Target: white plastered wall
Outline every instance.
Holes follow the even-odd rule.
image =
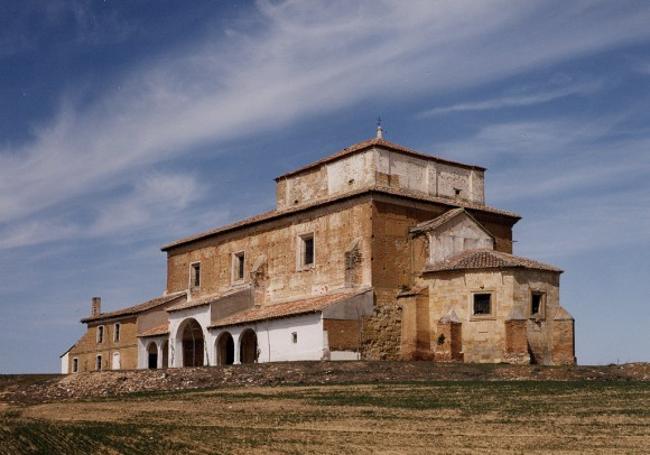
[[[163,349],[165,343],[168,339],[167,335],[159,335],[161,336],[138,338],[138,369],[148,369],[148,346],[153,342],[157,348],[157,369],[163,368]]]
[[[285,361],[318,360],[323,359],[325,344],[323,334],[323,327],[322,318],[320,312],[292,317],[263,321],[255,323],[219,328],[210,330],[212,337],[212,351],[213,355],[211,364],[217,364],[215,342],[223,332],[228,332],[232,335],[235,346],[235,364],[239,363],[240,357],[240,337],[245,330],[252,329],[256,334],[259,353],[258,363]],[[295,331],[297,338],[297,342],[293,344],[293,335]]]
[[[207,328],[211,323],[211,313],[209,305],[204,305],[195,307],[169,313],[169,325],[170,329],[169,342],[169,363],[170,367],[182,367],[182,341],[179,333],[179,329],[185,321],[192,319],[196,320],[201,327],[203,332],[205,353],[204,354],[204,365],[213,365],[215,337]]]

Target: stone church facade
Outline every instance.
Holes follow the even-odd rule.
[[[484,204],[484,168],[426,155],[387,141],[379,128],[377,137],[349,147],[309,165],[276,178],[276,209],[244,220],[169,243],[161,248],[167,255],[167,284],[163,294],[149,301],[115,311],[101,312],[101,300],[94,297],[90,315],[82,320],[88,331],[62,357],[63,373],[112,369],[157,368],[300,360],[419,359],[440,362],[493,362],[559,364],[574,364],[574,319],[558,302],[561,269],[512,254],[512,231],[520,216]]]

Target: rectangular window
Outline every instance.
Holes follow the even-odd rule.
[[[114,326],[114,342],[119,342],[120,340],[120,333],[121,325],[120,323],[116,323]]]
[[[102,369],[102,356],[100,355],[99,354],[96,358],[96,369],[97,371],[101,371]]]
[[[103,343],[104,337],[104,326],[98,326],[97,329],[96,341],[99,345],[99,343]]]
[[[73,358],[72,368],[72,372],[75,373],[79,372],[78,371],[78,358]]]
[[[481,316],[490,315],[491,313],[491,303],[491,294],[485,293],[478,293],[473,295],[473,315]]]
[[[533,292],[531,295],[531,317],[538,317],[542,316],[543,312],[543,306],[544,294],[539,292]]]
[[[299,261],[298,259],[299,268],[308,268],[314,265],[315,259],[315,250],[314,233],[302,235],[299,238]]]
[[[199,288],[201,284],[201,270],[200,263],[196,262],[198,263],[195,263],[191,264],[191,287],[194,288]]]
[[[233,281],[240,281],[244,279],[245,260],[245,256],[244,252],[240,252],[233,255]]]
[[[291,335],[291,339],[293,344],[296,344],[298,339],[297,332],[292,332]]]

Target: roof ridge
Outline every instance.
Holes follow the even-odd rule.
[[[232,223],[226,224],[175,240],[163,245],[160,250],[164,251],[194,241],[261,222],[311,209],[327,203],[331,203],[375,192],[390,195],[421,200],[468,210],[474,210],[501,215],[513,218],[520,219],[519,215],[513,212],[493,207],[488,205],[475,203],[419,193],[391,188],[378,185],[372,185],[357,190],[331,196],[298,206],[294,206],[281,210],[274,209],[257,214]]]
[[[562,273],[563,271],[555,266],[532,259],[508,253],[487,248],[481,248],[461,251],[461,252],[437,262],[427,265],[423,272],[432,272],[458,270],[494,268],[525,268],[537,270],[543,270]]]
[[[186,290],[161,295],[150,299],[138,304],[125,307],[112,311],[98,314],[98,315],[82,318],[80,322],[85,323],[100,320],[137,314],[170,302],[185,295],[186,295]]]
[[[295,175],[321,165],[367,149],[376,146],[382,146],[400,152],[421,158],[440,162],[446,164],[456,165],[472,169],[483,170],[485,172],[486,168],[476,165],[467,164],[418,151],[382,138],[372,138],[352,144],[324,157],[285,173],[275,178],[275,181]]]

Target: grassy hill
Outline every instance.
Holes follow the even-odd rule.
[[[375,364],[367,362],[338,364],[306,364],[262,365],[149,372],[110,372],[74,377],[0,377],[0,449],[0,453],[329,453],[534,453],[646,453],[650,443],[650,382],[606,373],[619,367],[589,367],[591,372],[526,367],[527,371],[556,379],[523,380],[521,367],[495,366],[437,366],[429,372],[436,380],[421,378],[416,372],[433,367],[416,363]],[[43,403],[25,396],[22,401],[17,398],[32,390],[60,387],[62,383],[74,390],[76,382],[93,385],[95,393],[104,394],[120,376],[122,383],[145,383],[163,375],[176,378],[157,389],[92,396],[50,399]],[[258,374],[275,380],[274,385],[257,385]],[[647,365],[640,364],[632,376],[647,374]],[[205,386],[208,378],[221,378],[222,383]],[[311,377],[309,370],[323,370]],[[414,381],[403,376],[416,376]]]

